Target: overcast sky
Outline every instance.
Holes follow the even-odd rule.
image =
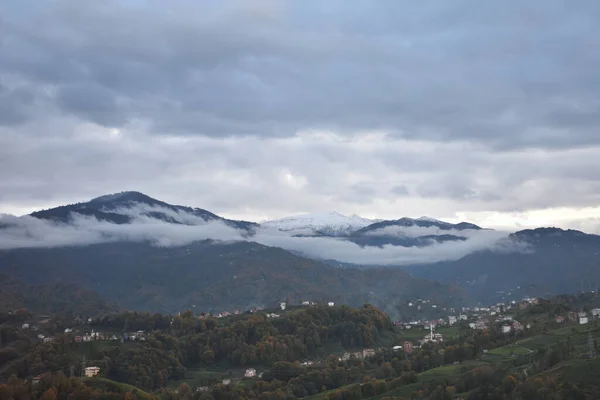
[[[19,0],[0,3],[0,212],[18,214],[124,190],[137,190],[167,202],[201,207],[230,218],[260,220],[307,212],[334,210],[381,218],[427,215],[452,221],[466,220],[490,227],[512,228],[549,225],[600,231],[600,3],[596,1],[434,1],[369,0],[143,1]]]

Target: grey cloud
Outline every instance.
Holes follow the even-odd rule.
[[[109,127],[117,126],[121,126],[126,123],[127,118],[123,105],[119,105],[115,95],[110,91],[103,87],[95,84],[85,83],[87,84],[72,84],[60,86],[56,98],[58,105],[65,111],[73,114],[85,120]]]
[[[90,2],[67,1],[44,2],[36,7],[18,4],[4,5],[0,8],[7,21],[0,72],[18,75],[21,79],[57,87],[57,103],[80,118],[114,127],[133,117],[148,121],[155,132],[227,135],[293,136],[298,130],[325,128],[348,133],[366,129],[382,129],[401,137],[441,140],[471,140],[504,149],[519,147],[565,147],[600,143],[595,128],[600,120],[597,95],[600,85],[596,70],[600,55],[594,39],[599,36],[600,4],[591,0],[573,4],[550,0],[542,8],[519,2],[413,2],[389,0],[375,3],[317,2],[270,1],[250,6],[244,1],[201,3],[181,0],[173,2],[168,13],[160,3]],[[564,130],[558,135],[549,133],[554,129]]]
[[[479,147],[457,147],[452,144],[390,140],[383,142],[359,137],[344,141],[314,137],[267,140],[251,137],[232,138],[225,140],[203,137],[169,137],[149,135],[128,124],[116,137],[107,129],[92,125],[82,127],[77,121],[60,119],[31,123],[18,130],[0,127],[0,208],[16,204],[22,207],[36,207],[82,201],[102,194],[127,190],[140,190],[168,202],[202,207],[217,213],[249,219],[274,218],[305,212],[337,210],[344,213],[394,219],[404,216],[432,215],[450,217],[459,212],[495,211],[512,212],[551,207],[590,207],[600,203],[600,179],[594,172],[600,150],[593,148],[558,152],[532,151],[495,153]],[[400,181],[411,191],[426,197],[389,195]],[[283,177],[287,172],[306,180],[306,186],[300,188],[289,185]],[[367,186],[367,198],[346,182],[357,178]],[[419,158],[435,159],[440,167],[434,168],[428,163],[418,162]],[[394,164],[386,161],[388,153],[397,155]],[[31,141],[37,132],[45,132],[47,136]]]
[[[390,191],[391,194],[397,196],[405,196],[409,195],[409,191],[407,187],[403,184],[399,185],[397,185],[391,188]]]

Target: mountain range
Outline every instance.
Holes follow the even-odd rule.
[[[435,298],[439,302],[492,301],[520,294],[537,295],[570,292],[599,286],[590,283],[600,281],[600,236],[552,228],[519,231],[512,234],[492,231],[467,222],[453,224],[427,217],[390,220],[371,220],[354,215],[348,217],[335,212],[304,215],[259,223],[226,219],[204,209],[168,204],[138,192],[123,192],[99,197],[86,202],[39,211],[23,217],[0,218],[0,260],[0,271],[29,285],[72,284],[97,293],[107,301],[126,308],[171,311],[187,307],[218,310],[273,304],[284,299],[294,302],[305,300],[337,301],[355,305],[369,301],[392,313],[398,302],[415,297]]]

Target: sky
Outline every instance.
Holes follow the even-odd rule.
[[[99,2],[72,0],[20,0],[0,4],[0,212],[19,215],[43,208],[81,201],[109,193],[136,190],[170,203],[200,207],[226,217],[258,221],[302,213],[331,211],[386,219],[427,215],[453,222],[464,220],[499,230],[553,225],[600,233],[600,133],[600,3],[594,0],[562,1],[389,0],[201,1],[110,0]]]

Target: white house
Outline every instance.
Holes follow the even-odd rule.
[[[302,304],[304,306],[309,306],[310,304],[310,302],[308,301],[302,301],[301,305]]]
[[[450,316],[449,315],[448,320],[449,325],[453,325],[457,323],[457,319],[456,316]]]
[[[595,317],[596,317],[600,316],[600,308],[595,308],[591,310],[592,315]]]
[[[281,310],[285,310],[287,305],[286,302],[281,302],[280,305]]]
[[[69,333],[73,332],[73,329],[71,328],[66,328],[64,331],[64,333]]]
[[[29,329],[30,325],[26,323],[25,322],[22,326],[22,329]]]
[[[459,317],[460,320],[462,320],[466,321],[468,318],[466,314],[460,314]]]
[[[505,333],[510,333],[512,328],[511,327],[510,325],[502,325],[502,333],[507,334]]]
[[[98,375],[100,371],[100,368],[96,366],[92,366],[90,367],[86,367],[84,371],[84,375],[87,377],[92,377]]]
[[[335,303],[330,301],[329,303],[328,301],[328,306],[330,307],[334,307]]]
[[[256,369],[252,368],[247,368],[245,372],[244,377],[249,378],[257,377],[256,376]]]
[[[588,322],[588,317],[586,316],[584,317],[579,317],[579,324],[587,324]]]

